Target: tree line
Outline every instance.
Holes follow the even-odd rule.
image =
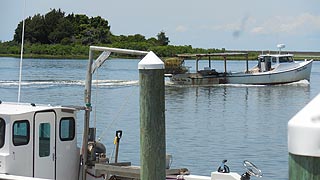
[[[129,35],[119,35],[119,36],[112,34],[110,25],[108,21],[99,16],[95,17],[91,17],[81,14],[74,14],[72,13],[67,15],[59,9],[53,9],[44,15],[37,14],[32,17],[27,17],[25,20],[25,27],[24,40],[25,44],[24,53],[30,56],[38,57],[45,56],[53,56],[70,57],[74,56],[85,57],[88,53],[88,45],[97,45],[121,48],[148,51],[153,51],[158,55],[162,57],[171,57],[183,53],[207,53],[224,52],[226,49],[210,49],[194,48],[190,45],[180,46],[169,45],[170,40],[166,35],[164,31],[160,31],[155,37],[147,38],[141,34]],[[22,37],[22,31],[23,21],[21,21],[15,30],[14,37],[12,41],[0,43],[0,54],[5,55],[11,54],[16,55],[20,54],[20,45]]]

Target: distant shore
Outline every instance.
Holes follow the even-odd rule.
[[[88,54],[87,56],[83,55],[57,55],[41,54],[23,54],[23,58],[40,59],[88,59]],[[20,54],[0,54],[0,57],[9,57],[20,58]]]
[[[315,52],[309,51],[311,52],[305,51],[281,51],[282,54],[293,54],[295,60],[299,60],[312,59],[316,61],[320,61],[320,52]],[[278,52],[279,51],[262,50],[259,51],[255,50],[248,51],[236,50],[227,50],[227,52],[250,52],[252,54],[277,54]]]
[[[89,55],[59,55],[41,54],[24,54],[23,57],[26,58],[31,58],[50,59],[87,59]],[[320,61],[320,52],[314,52],[296,51],[283,51],[280,53],[285,54],[294,54],[294,56],[295,60],[299,60],[312,59],[316,61]],[[228,50],[225,52],[247,52],[252,55],[249,58],[249,60],[256,60],[258,55],[263,53],[264,54],[270,54],[279,53],[276,51],[243,51],[237,50],[231,51],[233,50]],[[0,54],[0,57],[11,57],[20,58],[20,54]],[[244,57],[240,56],[242,57],[233,57],[229,59],[231,60],[245,60]],[[121,58],[125,58],[130,59],[130,57],[119,57]],[[164,57],[162,58],[166,58],[168,57]],[[115,56],[118,57],[120,56]]]

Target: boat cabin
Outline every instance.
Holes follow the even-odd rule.
[[[261,72],[264,72],[272,70],[276,68],[279,68],[284,65],[288,68],[288,64],[291,63],[293,64],[294,62],[293,55],[291,54],[275,54],[273,55],[267,54],[265,55],[260,55],[258,58],[258,66]]]
[[[5,103],[0,101],[0,174],[22,176],[51,179],[78,179],[79,164],[80,156],[80,151],[77,146],[76,129],[76,109],[72,108],[57,106],[14,103]]]

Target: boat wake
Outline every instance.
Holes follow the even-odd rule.
[[[289,83],[280,84],[272,85],[273,86],[298,86],[305,87],[310,85],[309,81],[305,80],[300,80],[300,81]],[[224,86],[239,87],[260,87],[271,86],[269,85],[258,85],[242,84],[220,84],[217,86]]]
[[[261,85],[243,84],[215,84],[197,85],[179,85],[172,83],[174,82],[169,81],[165,81],[165,85],[167,86],[180,87],[264,87],[269,86],[271,85]],[[290,86],[302,87],[306,87],[310,85],[309,81],[305,80],[301,80],[296,82],[290,83],[289,83],[274,85],[271,86]]]
[[[21,85],[25,87],[36,88],[43,88],[52,87],[59,86],[57,87],[66,86],[84,86],[86,81],[82,80],[29,80],[27,81],[23,81],[22,80]],[[97,85],[103,87],[119,87],[134,86],[138,86],[140,81],[136,80],[93,80],[92,83],[93,87]],[[207,86],[214,87],[263,87],[268,85],[259,85],[237,84],[225,84],[203,85],[177,85],[170,81],[166,80],[165,82],[165,86],[184,87],[200,87],[204,86],[209,87]],[[15,88],[19,85],[19,81],[7,80],[3,80],[5,81],[0,81],[0,87],[5,88]],[[309,86],[309,82],[306,80],[302,80],[300,81],[291,83],[275,85],[276,86],[303,86],[301,87]]]
[[[295,82],[286,84],[276,85],[279,86],[300,86],[305,87],[310,85],[310,82],[306,80],[302,80]]]
[[[82,80],[29,80],[27,81],[23,81],[22,80],[21,85],[25,87],[43,87],[62,86],[84,86],[86,81]],[[125,86],[134,86],[139,84],[137,80],[93,80],[92,83],[95,87],[96,85],[101,86],[106,86],[106,87],[110,86],[114,87],[115,86],[120,86],[118,87]],[[19,85],[19,81],[6,80],[8,81],[0,81],[0,87],[7,88],[14,87],[14,88]]]

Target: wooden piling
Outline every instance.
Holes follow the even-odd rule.
[[[320,153],[319,149],[320,145],[320,115],[319,110],[320,98],[320,94],[319,94],[300,111],[288,122],[288,141],[289,163],[289,180],[320,180]]]
[[[248,54],[245,55],[246,61],[246,73],[250,72],[249,71],[249,67],[248,58]]]
[[[226,75],[227,71],[227,57],[225,56],[223,56],[224,62],[224,72]]]
[[[141,172],[140,176],[141,180],[164,180],[166,175],[165,166],[165,147],[165,113],[164,90],[164,63],[152,52],[151,52],[140,61],[139,66],[140,98],[140,150]]]
[[[320,180],[320,157],[302,156],[289,153],[289,179],[292,180]]]

